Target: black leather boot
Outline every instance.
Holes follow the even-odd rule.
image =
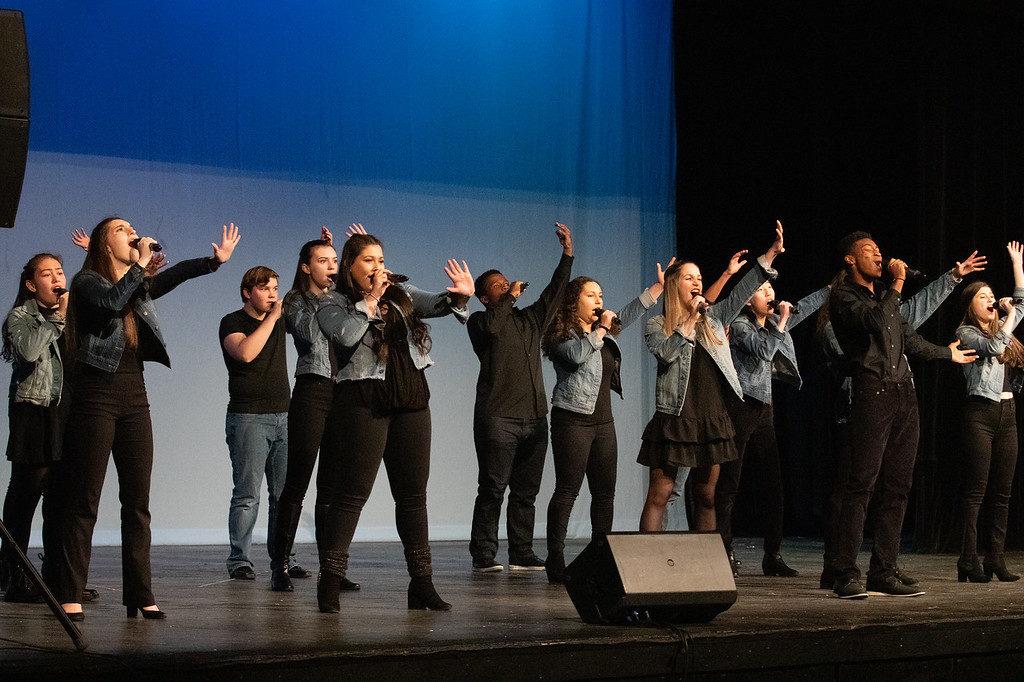
[[[977,555],[972,557],[960,557],[957,562],[957,574],[959,582],[983,583],[987,583],[991,581],[991,574],[986,574]]]
[[[3,601],[10,603],[37,603],[42,601],[42,594],[40,590],[29,578],[24,572],[18,564],[11,567],[9,583],[4,593]]]
[[[1002,582],[1010,582],[1019,580],[1021,576],[1013,573],[1008,570],[1005,564],[1004,556],[1001,554],[986,557],[983,567],[984,573],[990,578],[994,575]]]
[[[788,566],[785,562],[780,554],[769,554],[765,553],[762,562],[762,570],[764,575],[768,577],[794,577],[799,575],[798,571]]]
[[[432,565],[430,547],[405,551],[407,565],[411,579],[407,596],[409,609],[447,611],[451,609],[452,605],[441,598],[438,594],[432,582]]]
[[[547,577],[549,583],[554,584],[564,584],[565,580],[565,564],[564,555],[559,553],[551,553],[550,550],[548,556],[545,562],[545,569]]]
[[[320,569],[317,581],[317,597],[319,610],[323,613],[340,613],[340,602],[339,595],[348,565],[348,554],[343,552],[323,551],[320,554]]]

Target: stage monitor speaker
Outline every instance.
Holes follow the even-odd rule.
[[[678,532],[650,533],[615,533],[593,540],[566,569],[566,589],[583,622],[599,624],[643,624],[708,622],[736,602],[737,592],[729,561],[719,534]]]
[[[23,183],[28,151],[29,112],[29,85],[28,56],[23,16],[20,11],[0,9],[0,227],[13,227],[15,221]]]

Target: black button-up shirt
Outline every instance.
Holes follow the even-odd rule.
[[[913,377],[906,356],[924,360],[951,359],[951,351],[948,347],[932,344],[919,335],[900,314],[901,295],[893,288],[881,294],[848,280],[833,289],[829,302],[829,315],[838,341],[853,375],[867,374],[885,382],[903,382]]]
[[[534,303],[522,309],[515,308],[515,299],[507,293],[487,310],[473,313],[468,319],[467,327],[472,346],[480,361],[480,370],[477,381],[475,411],[476,415],[522,418],[539,418],[548,415],[541,366],[541,336],[555,309],[570,275],[573,257],[563,255],[549,283]]]

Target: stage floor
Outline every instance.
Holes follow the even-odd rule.
[[[581,679],[683,675],[701,678],[875,679],[880,677],[934,679],[1020,679],[1024,672],[1024,583],[959,584],[955,580],[955,556],[907,555],[902,566],[920,578],[928,594],[917,598],[872,597],[863,601],[842,601],[817,588],[821,543],[790,541],[785,556],[802,574],[796,579],[769,579],[752,574],[760,565],[760,553],[751,542],[739,544],[746,575],[738,578],[739,601],[710,624],[684,627],[678,630],[597,626],[582,624],[563,589],[547,584],[544,573],[472,575],[466,543],[434,543],[435,582],[441,595],[455,605],[451,613],[411,612],[405,608],[406,577],[400,544],[393,543],[355,544],[349,575],[364,586],[360,592],[343,594],[341,614],[321,614],[316,610],[315,579],[297,580],[295,593],[270,592],[266,562],[258,566],[256,582],[229,580],[224,567],[225,547],[154,547],[154,589],[169,618],[161,622],[127,620],[120,604],[120,548],[95,549],[90,584],[101,592],[101,601],[86,605],[87,620],[79,625],[90,644],[87,653],[79,655],[44,605],[0,604],[0,672],[5,679],[63,674],[82,676],[280,678],[300,673],[317,679],[342,673],[379,678],[512,679]],[[297,555],[304,566],[316,570],[314,546],[301,545]],[[1024,570],[1024,556],[1012,555],[1010,565]]]

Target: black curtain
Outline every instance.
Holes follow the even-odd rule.
[[[1024,26],[1017,4],[963,0],[929,3],[810,3],[801,1],[702,0],[676,3],[674,26],[678,156],[677,230],[680,255],[700,263],[707,284],[718,276],[732,252],[743,247],[757,254],[769,244],[774,218],[784,220],[788,250],[777,262],[782,275],[775,286],[779,296],[792,301],[826,283],[841,267],[834,245],[849,230],[872,231],[884,254],[899,256],[934,278],[976,248],[990,257],[989,269],[982,274],[999,295],[1009,295],[1012,281],[1005,243],[1024,238]],[[921,442],[915,485],[904,529],[918,551],[952,550],[960,454],[958,426],[963,387],[960,369],[948,362],[914,366],[921,407]],[[787,498],[786,525],[788,535],[819,536],[830,458],[829,409],[823,360],[813,340],[813,321],[794,330],[805,384],[799,393],[776,384],[776,408]],[[933,342],[947,344],[963,314],[957,291],[920,331]],[[749,472],[735,520],[737,534],[757,534],[757,498]],[[1019,470],[1011,510],[1010,545],[1024,547],[1024,508]]]

